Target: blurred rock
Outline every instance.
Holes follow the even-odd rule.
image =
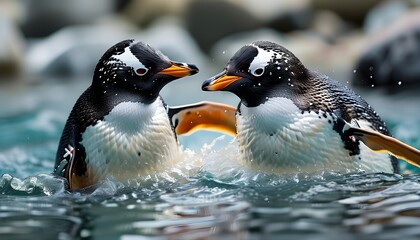
[[[73,27],[67,27],[55,33],[49,37],[33,44],[29,48],[26,58],[26,73],[32,76],[36,75],[41,76],[91,76],[96,65],[99,59],[102,55],[109,47],[118,42],[125,39],[134,39],[138,41],[143,41],[160,50],[166,55],[178,61],[182,61],[194,63],[200,66],[205,65],[205,57],[196,43],[189,33],[183,28],[180,22],[172,18],[166,18],[155,22],[146,31],[140,31],[132,25],[124,25],[123,22],[116,24],[117,21],[111,19],[107,22],[101,24]]]
[[[256,0],[225,0],[234,3],[239,4],[245,9],[259,19],[265,22],[269,22],[271,20],[276,19],[280,15],[286,14],[292,12],[300,11],[301,9],[305,9],[311,7],[310,0],[284,0],[280,1],[264,0],[254,1]]]
[[[66,0],[26,0],[24,6],[24,17],[22,24],[23,33],[28,37],[44,37],[66,26],[91,23],[99,17],[114,12],[116,5],[114,0],[91,0],[87,1],[83,0],[74,0],[70,1]]]
[[[362,53],[356,64],[353,85],[372,87],[385,87],[392,92],[396,92],[406,87],[410,87],[414,85],[420,85],[420,10],[415,10],[394,22],[385,28],[369,36],[365,45],[365,49]]]
[[[274,29],[281,32],[288,32],[298,30],[308,29],[310,27],[312,19],[313,19],[313,15],[312,11],[308,8],[304,8],[306,9],[301,9],[290,12],[287,12],[283,14],[276,17],[265,24],[266,26]]]
[[[280,1],[264,0],[254,1],[256,0],[241,0],[240,5],[244,8],[250,13],[261,21],[263,22],[264,26],[274,29],[281,32],[286,32],[303,29],[307,29],[310,25],[312,18],[313,13],[309,0],[284,0]],[[234,3],[238,3],[239,1],[235,0],[226,0]]]
[[[201,1],[192,1],[187,5],[185,15],[185,24],[187,29],[197,41],[202,50],[208,53],[213,45],[215,43],[220,39],[229,35],[235,33],[257,29],[262,26],[262,21],[254,16],[237,2],[233,2],[221,0],[203,0]]]
[[[391,0],[382,2],[373,8],[367,15],[363,25],[364,31],[368,33],[372,33],[376,31],[384,28],[401,17],[411,9],[414,7],[420,6],[420,1],[416,0],[406,0],[402,1],[398,0]]]
[[[24,46],[24,40],[21,33],[18,29],[17,26],[8,19],[0,15],[0,76],[17,76],[20,72],[22,61],[22,57]],[[0,78],[1,81],[4,78]]]
[[[313,31],[321,37],[326,41],[331,44],[336,43],[338,39],[342,36],[347,35],[352,31],[351,27],[342,20],[338,15],[333,12],[325,10],[320,10],[315,13],[313,18],[312,23],[310,30]]]
[[[0,16],[3,16],[3,18],[11,19],[9,20],[14,23],[18,23],[22,18],[22,16],[23,12],[21,6],[21,1],[11,0],[1,0],[0,3]]]
[[[348,1],[342,1],[320,0],[314,0],[312,1],[314,9],[318,10],[320,9],[329,10],[338,14],[341,18],[345,20],[353,23],[357,25],[357,26],[361,26],[365,17],[370,10],[376,5],[383,0],[370,0]]]
[[[137,25],[137,26],[146,27],[148,26],[161,17],[164,16],[176,17],[181,18],[188,3],[194,0],[170,0],[172,1],[164,0],[131,0],[125,4],[119,12],[124,16],[131,22]]]
[[[317,34],[310,31],[299,31],[287,35],[285,45],[283,45],[295,54],[307,68],[327,75],[332,78],[342,82],[344,84],[349,84],[349,76],[346,75],[353,66],[354,61],[359,55],[362,37],[360,33],[356,32],[352,32],[336,39],[334,45],[328,42]]]
[[[124,39],[133,38],[133,29],[127,26],[115,25],[92,25],[72,27],[67,27],[60,30],[48,37],[30,45],[25,58],[25,73],[31,75],[31,80],[35,80],[33,76],[55,75],[58,76],[79,76],[92,74],[95,66],[102,55],[110,46]]]

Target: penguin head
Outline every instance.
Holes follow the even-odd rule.
[[[108,49],[99,61],[96,67],[92,84],[100,87],[106,92],[130,92],[140,94],[145,101],[154,101],[158,96],[160,91],[167,83],[180,78],[198,73],[198,69],[195,65],[176,62],[172,61],[158,50],[142,42],[134,42],[134,40],[127,40],[120,42]]]
[[[251,44],[244,46],[233,55],[224,70],[224,71],[205,81],[202,86],[203,91],[229,91],[237,95],[246,106],[257,106],[263,102],[276,91],[289,88],[294,87],[296,83],[303,81],[306,77],[307,71],[298,58],[293,55],[289,50],[275,43],[264,41],[258,41]]]

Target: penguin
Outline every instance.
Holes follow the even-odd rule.
[[[122,181],[133,179],[144,174],[148,174],[159,171],[160,167],[173,161],[177,158],[179,149],[176,134],[168,114],[168,107],[159,95],[160,90],[168,83],[176,79],[195,74],[199,71],[195,65],[171,61],[168,57],[145,43],[132,40],[125,40],[116,44],[107,50],[101,58],[95,68],[91,85],[79,97],[70,113],[62,133],[57,152],[54,173],[67,179],[71,190],[77,190],[92,185],[109,177]]]
[[[324,75],[306,68],[294,54],[281,45],[267,41],[257,41],[243,47],[236,52],[222,72],[203,82],[202,89],[206,91],[228,91],[241,98],[236,113],[236,126],[231,128],[230,132],[235,132],[241,158],[252,167],[271,172],[308,172],[329,170],[341,172],[352,172],[356,171],[398,173],[399,169],[397,160],[393,155],[411,158],[416,165],[420,164],[419,151],[392,138],[384,122],[370,105],[360,96],[346,86]]]

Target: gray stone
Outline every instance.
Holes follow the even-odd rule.
[[[333,44],[337,42],[340,37],[348,35],[352,33],[352,27],[344,21],[336,14],[333,12],[325,10],[318,10],[314,15],[312,22],[311,28],[310,30],[319,35],[323,39],[328,42]]]
[[[310,4],[310,0],[284,0],[280,1],[266,0],[242,0],[240,2],[242,7],[258,19],[263,22],[264,26],[274,29],[281,32],[285,32],[303,29],[307,29],[311,23],[313,12]],[[231,0],[231,2],[236,2],[233,0]]]
[[[22,24],[23,33],[28,37],[44,37],[64,27],[77,24],[88,24],[94,22],[97,18],[113,12],[116,7],[115,1],[111,0],[70,0],[72,1],[64,0],[26,0],[23,5],[24,13],[24,18]]]
[[[382,2],[369,11],[364,22],[363,27],[364,31],[368,33],[372,33],[378,30],[380,30],[386,27],[393,22],[400,18],[409,11],[409,10],[420,6],[420,1],[416,0],[390,0]]]
[[[416,10],[411,12],[380,31],[377,31],[370,36],[364,50],[361,55],[356,64],[353,85],[372,87],[386,87],[389,91],[394,92],[420,84],[420,10]]]
[[[120,11],[120,14],[126,18],[132,23],[138,26],[142,27],[146,27],[150,26],[154,22],[159,20],[162,16],[178,18],[182,18],[182,14],[183,14],[187,4],[191,1],[195,1],[193,0],[135,0],[130,0],[123,7]]]
[[[321,9],[325,10],[329,10],[338,14],[341,18],[354,24],[358,26],[361,26],[368,12],[376,5],[383,0],[370,0],[342,1],[320,0],[313,0],[312,2],[315,9],[317,10]]]
[[[262,22],[240,5],[232,2],[221,0],[215,0],[213,1],[192,1],[187,6],[185,12],[185,24],[187,29],[197,41],[200,47],[207,53],[208,53],[215,42],[222,38],[234,33],[252,30],[262,26]]]
[[[22,61],[22,56],[24,49],[24,45],[25,41],[21,33],[15,24],[9,19],[4,17],[0,14],[0,76],[14,76],[19,75],[21,69]],[[0,79],[6,79],[5,77]]]
[[[108,25],[86,25],[88,26],[66,27],[48,37],[30,45],[25,56],[25,73],[31,76],[55,75],[56,76],[79,76],[92,74],[97,62],[106,50],[115,43],[128,38],[132,38],[131,29],[120,25],[116,26]]]

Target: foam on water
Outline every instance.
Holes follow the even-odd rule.
[[[233,239],[250,238],[260,236],[289,236],[300,237],[302,233],[334,240],[334,234],[341,233],[348,237],[358,235],[371,236],[375,233],[393,232],[389,229],[409,228],[415,225],[415,219],[410,219],[405,213],[415,214],[420,208],[418,204],[420,185],[416,183],[417,175],[403,176],[395,174],[348,174],[326,173],[309,176],[299,174],[288,177],[261,172],[244,167],[238,158],[237,147],[234,140],[220,148],[215,147],[222,137],[196,151],[183,149],[182,156],[177,164],[153,175],[149,175],[128,183],[123,183],[109,179],[81,192],[70,193],[65,190],[66,180],[47,174],[41,174],[21,179],[5,173],[0,180],[0,200],[2,208],[0,216],[5,220],[1,225],[8,228],[12,232],[20,230],[7,222],[16,223],[16,216],[34,219],[32,223],[26,222],[23,228],[29,235],[61,219],[63,226],[57,234],[66,234],[71,237],[79,236],[110,239],[114,238],[153,237],[162,236],[162,239],[171,236],[177,239],[195,239],[213,236],[217,239],[229,238]],[[420,233],[413,228],[403,236],[412,237]],[[388,222],[377,226],[370,223],[378,220]]]

